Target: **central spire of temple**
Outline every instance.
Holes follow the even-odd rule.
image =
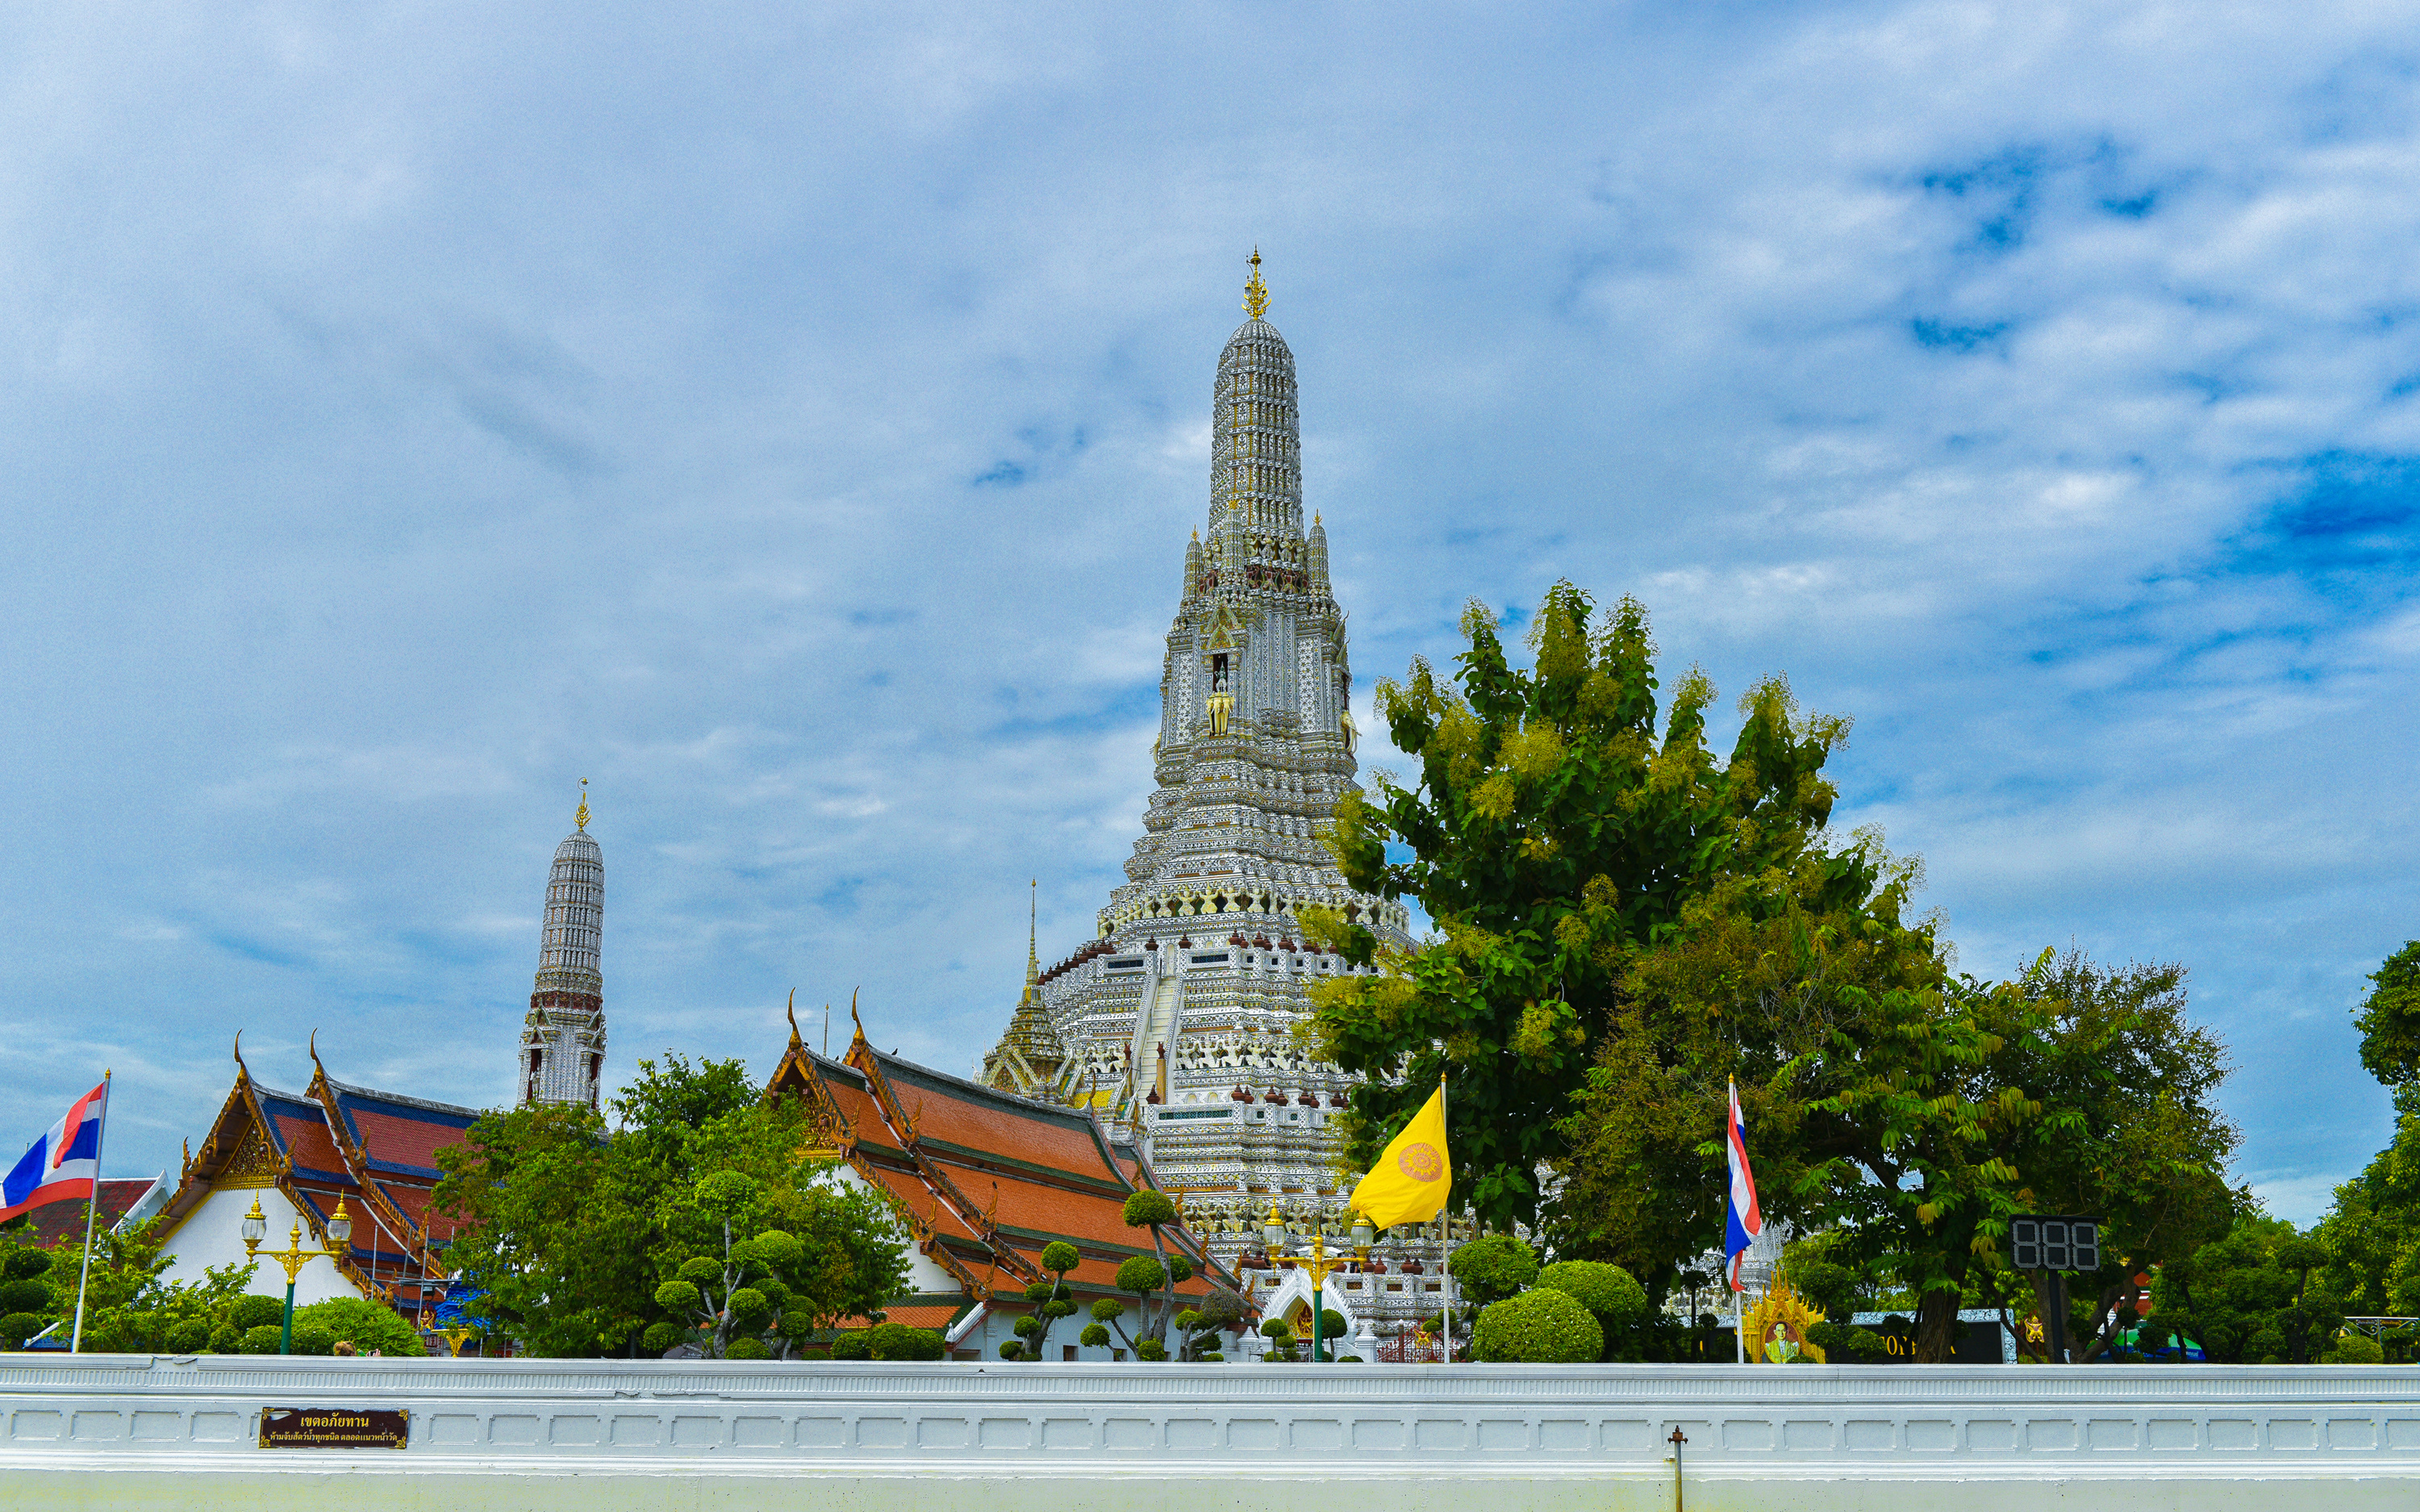
[[[1324,905],[1406,945],[1404,909],[1350,889],[1317,836],[1357,769],[1344,618],[1330,591],[1325,529],[1303,530],[1298,399],[1293,352],[1265,316],[1269,301],[1255,251],[1246,292],[1247,319],[1220,351],[1212,397],[1213,440],[1207,531],[1186,546],[1179,603],[1166,643],[1154,792],[1122,885],[1097,916],[1098,937],[1037,978],[1061,1067],[1045,1089],[1023,1087],[1010,1041],[1031,1041],[1038,1016],[1020,1005],[1009,1034],[982,1068],[992,1084],[1090,1105],[1145,1142],[1164,1185],[1187,1194],[1186,1222],[1230,1263],[1249,1249],[1272,1201],[1298,1219],[1341,1217],[1342,1195],[1328,1119],[1354,1078],[1305,1057],[1291,1032],[1311,1011],[1309,983],[1351,967],[1300,939],[1299,910]]]

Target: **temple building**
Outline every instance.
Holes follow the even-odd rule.
[[[585,829],[590,815],[584,792],[576,815],[576,828],[555,851],[547,891],[540,960],[520,1044],[518,1105],[584,1103],[593,1108],[598,1106],[606,1044],[600,966],[604,879],[601,849]]]
[[[978,1070],[992,1088],[1098,1114],[1183,1197],[1187,1222],[1230,1270],[1257,1265],[1264,1220],[1273,1206],[1298,1229],[1342,1230],[1353,1179],[1340,1168],[1331,1120],[1355,1078],[1305,1056],[1292,1033],[1311,1012],[1309,985],[1351,966],[1300,940],[1299,910],[1323,904],[1398,946],[1409,945],[1404,907],[1351,889],[1316,836],[1357,771],[1344,615],[1331,592],[1325,529],[1303,525],[1297,393],[1293,353],[1271,323],[1255,252],[1242,324],[1220,353],[1213,398],[1214,438],[1207,531],[1186,547],[1176,614],[1166,643],[1154,792],[1125,875],[1097,918],[1098,936],[1052,968],[1033,972],[1006,1033]],[[1416,1235],[1388,1235],[1372,1274],[1419,1262]],[[1397,1292],[1407,1316],[1419,1299]]]
[[[254,1080],[238,1039],[234,1084],[196,1151],[188,1142],[176,1187],[162,1211],[163,1253],[177,1260],[168,1279],[194,1283],[209,1266],[244,1263],[241,1224],[256,1201],[269,1225],[264,1249],[285,1249],[298,1223],[304,1249],[327,1249],[326,1225],[341,1199],[352,1223],[349,1240],[333,1263],[312,1260],[297,1275],[297,1304],[341,1297],[375,1297],[412,1318],[442,1297],[446,1274],[441,1257],[454,1227],[428,1211],[428,1197],[441,1176],[435,1153],[460,1141],[480,1111],[348,1085],[328,1075],[312,1043],[310,1082],[301,1093],[273,1089]],[[283,1297],[286,1278],[281,1266],[263,1260],[254,1272],[248,1290]]]
[[[1118,1266],[1132,1256],[1155,1254],[1149,1229],[1126,1227],[1122,1213],[1128,1195],[1159,1184],[1147,1158],[1089,1110],[1032,1100],[925,1068],[872,1048],[860,1023],[844,1057],[837,1060],[805,1050],[793,1017],[789,1042],[767,1087],[766,1098],[804,1098],[814,1132],[810,1152],[835,1161],[842,1180],[880,1195],[907,1229],[911,1294],[886,1308],[887,1320],[941,1331],[953,1359],[995,1358],[1031,1307],[1026,1286],[1048,1278],[1041,1267],[1043,1249],[1059,1239],[1076,1245],[1081,1261],[1065,1276],[1078,1312],[1054,1325],[1045,1346],[1049,1360],[1125,1359],[1123,1348],[1079,1344],[1092,1303],[1107,1296],[1136,1305],[1114,1283]],[[1213,1284],[1240,1290],[1239,1278],[1219,1269],[1195,1236],[1180,1225],[1163,1227],[1162,1243],[1191,1259],[1197,1274],[1177,1289],[1187,1296],[1202,1296]]]

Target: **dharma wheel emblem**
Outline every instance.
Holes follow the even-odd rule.
[[[1414,1143],[1404,1148],[1397,1156],[1397,1165],[1404,1174],[1415,1180],[1426,1182],[1435,1180],[1443,1170],[1443,1162],[1435,1149],[1427,1143]]]

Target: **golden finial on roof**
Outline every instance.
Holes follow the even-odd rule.
[[[790,1028],[790,1041],[792,1048],[798,1048],[800,1044],[800,1037],[795,1019],[795,987],[790,991],[785,1013]]]
[[[1256,246],[1249,261],[1252,270],[1246,286],[1245,309],[1254,320],[1263,318],[1268,303],[1267,290],[1260,272],[1261,258]]]
[[[587,790],[588,779],[582,779],[582,793],[580,804],[576,813],[576,827],[583,832],[589,818],[589,810],[587,803]]]

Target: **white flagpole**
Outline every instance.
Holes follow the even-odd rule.
[[[1452,1364],[1452,1333],[1451,1322],[1452,1279],[1450,1273],[1450,1209],[1441,1209],[1438,1217],[1440,1228],[1440,1258],[1441,1334],[1443,1344],[1443,1364]],[[1439,1089],[1440,1123],[1448,1123],[1446,1076],[1441,1072]]]
[[[102,1149],[105,1142],[106,1119],[112,1072],[105,1068],[100,1120],[97,1130],[94,1171],[87,1207],[87,1225],[73,1331],[71,1335],[70,1353],[80,1352],[93,1237],[98,1206],[101,1194],[101,1169]]]

